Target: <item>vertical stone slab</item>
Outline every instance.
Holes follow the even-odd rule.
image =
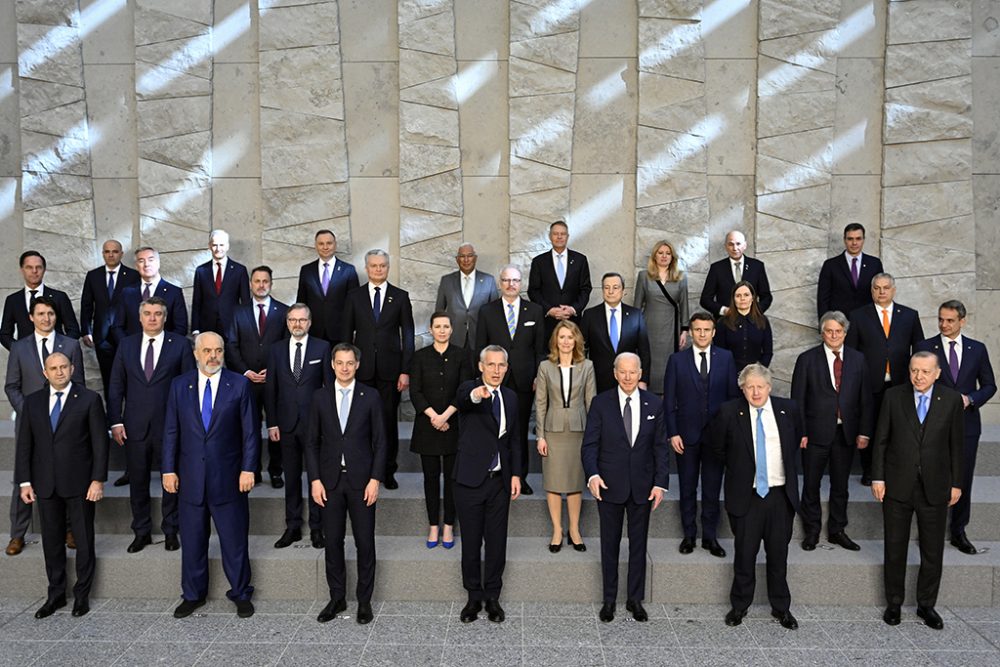
[[[0,226],[5,232],[4,243],[0,244],[0,290],[16,289],[22,283],[16,260],[22,250],[21,157],[19,97],[20,84],[17,60],[17,22],[15,12],[15,0],[0,0]]]

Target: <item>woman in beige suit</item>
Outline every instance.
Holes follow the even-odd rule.
[[[547,503],[553,528],[549,549],[553,554],[559,552],[562,545],[562,493],[566,494],[567,511],[569,519],[568,542],[578,551],[586,551],[579,528],[583,489],[585,484],[580,452],[587,411],[596,392],[596,386],[593,365],[584,355],[584,338],[578,327],[572,321],[564,320],[556,325],[549,342],[549,357],[540,364],[537,374],[535,396],[537,449],[542,458],[544,487],[547,493]]]

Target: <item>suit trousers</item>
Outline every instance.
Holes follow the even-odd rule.
[[[869,479],[871,478],[871,462],[873,447],[873,442],[867,447],[859,451],[859,457],[861,464],[862,472],[862,476]],[[877,424],[885,390],[891,386],[887,383],[882,391],[877,392],[872,395],[873,417],[872,424]]]
[[[206,502],[200,506],[178,500],[180,536],[182,544],[182,598],[191,601],[206,598],[208,591],[209,576],[208,546],[211,529],[210,520],[214,523],[219,539],[223,569],[231,588],[226,594],[230,600],[250,600],[254,589],[250,584],[251,568],[248,553],[249,512],[247,494],[241,494],[239,498],[231,502],[215,505]]]
[[[787,582],[787,557],[794,519],[794,510],[782,486],[773,486],[764,498],[752,492],[747,513],[740,517],[729,514],[731,527],[735,536],[734,577],[730,594],[731,606],[738,610],[746,610],[753,602],[756,580],[756,560],[762,541],[765,549],[768,599],[773,610],[784,612],[790,608],[790,593]]]
[[[273,442],[269,438],[265,438],[264,440],[268,454],[268,474],[273,477],[283,475],[282,449],[281,442]],[[260,424],[264,422],[263,414],[264,404],[264,383],[259,383],[251,382],[249,384],[254,401],[255,409],[257,417],[258,431],[259,431]],[[258,468],[255,472],[260,473],[263,465],[263,454],[261,454]],[[263,453],[264,446],[260,449]]]
[[[346,519],[349,515],[357,554],[358,577],[356,591],[358,602],[370,602],[373,592],[376,566],[375,533],[376,505],[366,506],[364,499],[364,488],[354,489],[348,483],[346,473],[342,472],[337,485],[327,489],[327,503],[321,511],[322,524],[326,539],[325,560],[325,569],[331,600],[346,599],[346,573],[345,550]]]
[[[27,533],[31,523],[32,517],[32,508],[21,500],[19,487],[16,483],[12,485],[12,493],[10,505],[10,537],[23,539]]]
[[[42,542],[48,585],[48,601],[66,594],[66,559],[65,532],[68,519],[75,537],[77,547],[75,556],[77,580],[73,589],[74,597],[79,600],[88,599],[92,585],[95,569],[95,536],[94,527],[95,503],[88,501],[82,496],[65,498],[54,495],[49,498],[38,498],[39,509],[42,527]]]
[[[373,381],[382,401],[382,412],[384,420],[387,448],[385,479],[393,477],[398,469],[397,457],[399,448],[398,427],[398,409],[400,404],[401,394],[397,390],[397,379],[388,381],[375,378]]]
[[[951,509],[950,531],[953,536],[963,534],[970,520],[971,510],[971,498],[975,467],[980,435],[966,435],[964,445],[964,462],[962,487],[962,493],[960,499]]]
[[[157,439],[135,440],[128,439],[125,443],[127,472],[131,481],[129,487],[132,521],[131,528],[136,535],[148,535],[152,533],[150,488],[150,477],[154,462],[159,465],[162,455],[162,442]],[[163,492],[161,506],[162,513],[161,528],[164,535],[176,535],[179,529],[178,525],[177,494]]]
[[[523,483],[529,471],[530,452],[529,447],[529,425],[532,408],[534,404],[534,391],[516,391],[518,406],[519,432],[522,465],[522,469],[518,473]]]
[[[912,518],[916,513],[920,559],[917,582],[916,599],[918,605],[932,608],[936,604],[943,567],[944,542],[948,509],[947,503],[932,506],[927,500],[919,478],[909,501],[895,500],[886,495],[882,504],[884,521],[884,580],[887,605],[902,605],[904,601],[907,558]]]
[[[111,345],[110,341],[106,341],[95,345],[95,352],[99,367],[104,393],[105,403],[109,394],[109,382],[115,355],[115,347]]]
[[[637,503],[630,497],[623,503],[614,503],[604,500],[597,503],[600,522],[601,560],[604,603],[613,603],[617,600],[618,582],[618,569],[620,546],[624,521],[627,514],[627,526],[629,545],[627,584],[627,599],[631,601],[643,601],[645,589],[648,530],[652,506],[650,502]]]
[[[462,534],[462,567],[463,585],[468,592],[469,600],[498,600],[502,587],[502,576],[505,569],[510,493],[502,475],[487,478],[479,487],[469,487],[456,482],[454,490],[457,514]]]
[[[809,442],[806,449],[802,450],[803,478],[802,496],[799,511],[803,524],[804,531],[807,536],[818,536],[821,530],[822,520],[820,497],[820,486],[823,475],[829,464],[830,489],[829,512],[827,528],[827,535],[834,535],[844,531],[848,523],[847,512],[849,496],[848,489],[849,477],[855,448],[852,443],[846,443],[842,426],[838,425],[833,443],[823,444]]]
[[[696,522],[699,479],[701,484],[701,504],[702,538],[706,540],[716,540],[720,513],[720,497],[722,485],[723,471],[721,464],[707,451],[703,451],[702,442],[685,443],[683,454],[676,454],[678,471],[681,519],[685,538],[695,539],[697,535],[697,527]]]
[[[279,444],[282,449],[281,459],[285,474],[285,517],[286,529],[292,530],[301,529],[303,522],[303,481],[305,433],[306,427],[300,424],[299,428],[290,432],[282,432]],[[322,528],[321,508],[313,501],[308,482],[306,488],[308,508],[308,521],[310,530],[318,530]]]

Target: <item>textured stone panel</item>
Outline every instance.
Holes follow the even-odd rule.
[[[400,141],[400,181],[405,182],[460,168],[460,152],[458,148],[453,146],[440,146],[410,143]]]
[[[691,171],[704,174],[707,168],[706,159],[705,138],[694,135],[650,128],[640,126],[638,130],[638,164],[646,169]]]
[[[346,147],[342,141],[332,137],[330,141],[315,140],[307,144],[293,144],[261,148],[261,163],[266,167],[262,170],[261,183],[264,188],[284,187],[346,181],[348,177]]]
[[[41,248],[48,264],[53,267],[92,267],[94,262],[93,251],[93,243],[84,242],[78,237],[60,233],[54,233],[26,228],[23,231],[23,248]],[[74,294],[83,281],[83,276],[79,273],[52,271],[47,272],[47,283],[57,288]]]
[[[421,84],[417,84],[400,90],[400,99],[403,101],[439,107],[454,110],[458,110],[458,100],[456,90],[456,78],[450,76]]]
[[[882,126],[882,101],[876,92],[882,87],[883,71],[883,60],[874,58],[839,58],[838,63],[838,78],[834,132],[833,173],[854,174],[879,174],[882,168],[881,136]]]
[[[90,166],[89,143],[87,138],[56,137],[52,135],[26,131],[21,131],[22,165],[24,171],[40,171],[87,176],[91,174]]]
[[[428,286],[436,290],[441,275],[454,269],[456,264],[455,256],[458,248],[463,242],[462,233],[458,231],[444,234],[406,245],[401,247],[401,258],[406,259],[417,260],[437,267],[439,272],[436,278],[432,278]],[[401,271],[401,275],[408,275],[406,271]],[[433,294],[430,300],[434,300]]]
[[[760,0],[760,16],[759,35],[761,40],[788,35],[827,30],[835,27],[840,17],[840,0]]]
[[[835,113],[835,90],[825,92],[772,95],[760,98],[758,105],[759,112],[758,121],[758,136],[763,138],[779,135],[786,135],[833,126]],[[789,141],[794,141],[794,137],[787,137]]]
[[[333,44],[339,43],[339,31],[337,2],[319,2],[311,4],[260,10],[259,49],[263,51]]]
[[[210,95],[212,91],[212,85],[211,80],[178,72],[174,70],[145,63],[137,63],[135,69],[137,84],[135,91],[136,99],[143,100],[204,95]]]
[[[753,174],[755,169],[756,149],[755,137],[758,101],[754,84],[757,66],[753,60],[706,60],[706,67],[704,131],[709,138],[707,162],[709,174]]]
[[[703,229],[709,216],[708,198],[697,198],[637,209],[636,214],[636,226],[655,229],[662,232],[683,233],[689,233],[695,229]]]
[[[74,86],[83,86],[83,68],[81,46],[78,28],[70,26],[39,25],[19,23],[17,33],[19,75],[23,78],[28,78]]]
[[[530,62],[549,66],[570,72],[576,72],[579,48],[579,37],[577,32],[567,32],[562,34],[541,37],[510,43],[510,55]]]
[[[450,2],[444,2],[442,6],[443,12],[412,21],[400,22],[399,35],[399,45],[401,49],[409,49],[452,57],[455,58],[454,23],[454,13]]]
[[[883,228],[894,227],[920,222],[954,217],[972,214],[972,189],[970,181],[958,181],[950,183],[942,183],[884,188],[883,193],[883,215],[882,224]]]
[[[638,64],[639,70],[697,81],[704,81],[704,44],[702,40],[700,23],[693,23],[661,19],[640,19],[639,24],[639,55]]]
[[[160,66],[178,73],[185,73],[205,79],[210,79],[212,75],[212,47],[211,40],[200,37],[174,39],[136,46],[134,59],[138,62]]]
[[[459,63],[459,81],[469,81],[469,86],[476,85],[475,93],[464,93],[462,104],[458,107],[461,139],[462,170],[464,176],[506,176],[509,171],[509,118],[507,88],[507,62],[480,61],[471,63]]]
[[[319,46],[307,48],[260,52],[260,103],[262,107],[281,109],[340,119],[344,117],[344,93],[339,68],[340,59],[337,46]]]
[[[886,48],[885,67],[885,87],[890,88],[926,81],[964,76],[971,74],[971,39],[936,42],[925,42],[893,45]]]
[[[207,132],[199,132],[186,135],[142,142],[139,145],[139,157],[207,176],[211,174],[211,134]]]
[[[151,8],[147,8],[146,3],[141,3],[136,6],[135,19],[135,43],[136,47],[163,41],[167,39],[178,39],[210,34],[210,16],[203,21],[194,21]]]
[[[46,25],[64,25],[74,27],[78,26],[80,17],[76,0],[18,0],[14,3],[17,21],[24,23],[32,23]]]
[[[570,201],[568,188],[563,187],[545,191],[535,192],[510,197],[510,212],[542,220],[552,221],[558,219],[568,219]]]
[[[429,17],[448,10],[451,8],[452,0],[400,0],[397,11],[398,11],[399,23],[410,22]]]
[[[20,153],[18,91],[20,82],[12,65],[0,64],[0,178],[13,177],[21,177]]]
[[[995,262],[996,248],[1000,246],[1000,175],[977,175],[972,180],[974,195],[975,230],[977,263],[976,264],[976,288],[986,290],[1000,290],[1000,262]]]
[[[161,253],[174,253],[184,251],[202,251],[205,244],[205,236],[210,227],[199,229],[143,216],[140,222],[140,231],[144,244],[148,244],[156,248]],[[193,279],[193,269],[192,276],[184,277],[179,284],[189,284]],[[211,215],[206,211],[206,222]]]
[[[784,290],[802,286],[803,276],[818,276],[822,264],[827,257],[827,251],[824,243],[824,247],[792,250],[782,250],[778,252],[757,252],[755,256],[766,264],[770,284],[773,290]],[[812,306],[815,314],[815,294],[814,292]],[[775,299],[776,305],[779,299]]]
[[[755,206],[754,177],[747,175],[708,175],[708,198],[709,208],[708,229],[713,241],[713,249],[721,248],[724,236],[729,230],[736,229],[743,230],[749,239],[753,239],[755,220]],[[755,250],[751,240],[751,251]]]
[[[971,76],[915,84],[886,90],[885,121],[885,143],[899,143],[909,141],[927,141],[971,136],[972,126],[971,106],[972,102]]]
[[[576,78],[574,73],[520,59],[512,56],[509,62],[510,71],[509,84],[509,93],[511,97],[518,97],[532,95],[541,95],[565,92],[574,92]]]
[[[116,64],[96,65],[86,66],[85,75],[87,90],[87,126],[92,136],[90,143],[93,177],[98,178],[133,178],[137,177],[136,110],[134,98],[135,84],[133,66]]]
[[[820,170],[807,166],[773,158],[765,155],[758,155],[757,190],[758,194],[763,194],[771,192],[778,192],[827,184],[831,182],[831,174],[826,170]]]
[[[400,102],[400,136],[401,140],[419,143],[442,146],[459,146],[459,128],[457,111],[409,103]]]
[[[261,146],[266,147],[287,145],[306,144],[318,137],[331,138],[343,136],[344,128],[344,122],[320,116],[275,110],[264,108],[260,112],[261,127],[260,132],[260,138]]]
[[[510,218],[510,263],[519,268],[524,276],[528,275],[528,269],[532,256],[551,248],[551,244],[548,239],[548,227],[550,223],[512,214]],[[524,253],[523,256],[514,253]]]
[[[23,217],[24,228],[83,238],[94,238],[94,219],[93,204],[91,200],[82,201],[30,210],[25,210]]]
[[[399,49],[399,84],[401,89],[429,81],[453,75],[456,70],[456,62],[453,56],[448,56],[424,53],[419,51]]]
[[[139,141],[170,137],[211,130],[211,97],[201,96],[136,102]]]
[[[971,178],[972,172],[972,158],[971,139],[959,139],[958,140],[887,145],[884,150],[884,185],[889,186],[964,180]]]
[[[643,18],[664,18],[698,20],[702,20],[703,0],[638,0],[638,15]]]
[[[408,251],[413,257],[413,245],[443,235],[453,235],[462,232],[463,221],[461,217],[406,208],[402,208],[400,212],[399,241],[401,247],[412,248]]]
[[[159,11],[168,11],[173,15],[208,25],[212,23],[213,9],[213,3],[205,0],[138,0],[138,6]]]
[[[637,205],[642,207],[688,199],[698,198],[706,196],[707,190],[707,175],[701,172],[691,171],[666,170],[643,166],[637,169]]]
[[[1000,80],[1000,58],[991,57],[987,58],[974,58],[972,62],[973,101],[972,112],[973,124],[972,147],[972,160],[978,173],[1000,173],[1000,116],[995,112],[1000,106],[1000,87],[994,84]]]
[[[406,207],[458,216],[462,215],[461,182],[461,176],[459,170],[454,171],[400,184],[400,205]]]
[[[144,197],[190,189],[207,187],[210,181],[209,177],[140,158],[138,175],[140,186],[140,196]]]
[[[153,196],[143,196],[139,202],[139,211],[140,215],[151,220],[167,221],[184,226],[208,231],[210,223],[212,191],[208,187],[188,189],[181,193],[175,193]]]
[[[977,249],[977,234],[972,215],[958,217],[884,229],[882,235],[884,245],[889,240],[893,241],[896,253],[905,252],[908,241],[916,246],[934,246],[972,253]],[[938,262],[937,252],[932,252],[935,262]],[[914,261],[921,255],[914,251]],[[968,267],[962,267],[964,271]]]
[[[757,200],[758,210],[770,218],[779,218],[809,225],[824,230],[828,228],[830,221],[831,193],[831,186],[825,185],[816,187],[806,188],[760,195]]]
[[[756,243],[758,252],[769,252],[785,250],[796,250],[810,248],[818,248],[825,251],[827,247],[827,231],[813,226],[773,217],[763,214],[758,214],[756,230]]]
[[[510,194],[514,195],[560,187],[568,186],[570,181],[570,171],[532,161],[519,158],[513,154],[510,158]]]
[[[909,2],[890,2],[887,41],[889,45],[914,42],[927,42],[957,39],[969,39],[972,35],[972,16],[970,0],[951,0],[944,2],[937,0],[913,0]]]
[[[34,114],[22,116],[20,124],[22,130],[48,134],[54,137],[65,137],[78,140],[86,138],[87,134],[86,111],[86,104],[82,101],[75,103],[41,111]]]
[[[574,135],[572,121],[563,124],[558,118],[541,118],[538,125],[531,132],[519,137],[512,137],[511,144],[511,155],[569,170],[572,160],[572,148]],[[512,112],[514,106],[512,99]]]
[[[349,189],[345,183],[330,183],[296,187],[267,189],[262,192],[263,221],[266,228],[278,228],[333,218],[346,216],[349,212]]]
[[[592,174],[603,173],[635,173],[635,161],[636,127],[633,122],[622,122],[636,117],[638,101],[637,76],[633,59],[588,58],[581,61],[578,76],[578,99],[575,115],[572,164],[575,172]]]
[[[22,181],[23,195],[23,206],[26,210],[74,202],[91,198],[93,194],[92,183],[90,177],[40,172],[24,172]]]
[[[821,72],[836,73],[836,61],[839,43],[839,33],[835,30],[805,33],[780,38],[761,41],[759,45],[760,54],[783,62],[810,68]]]
[[[655,228],[635,227],[635,235],[633,265],[637,268],[646,266],[652,247],[661,240],[668,240],[677,250],[680,265],[687,274],[689,282],[689,292],[696,304],[709,264],[707,260],[708,252],[708,239],[705,235],[691,234],[692,230],[667,233]]]
[[[348,225],[348,218],[343,218],[320,220],[305,224],[274,229],[266,230],[262,233],[262,240],[280,242],[286,244],[285,251],[294,253],[294,258],[301,266],[311,253],[303,253],[297,249],[293,250],[290,246],[313,249],[315,234],[322,229],[328,229],[334,232],[338,240],[338,255],[350,250],[349,246],[344,246],[341,239],[350,239],[350,233]]]
[[[345,101],[346,134],[350,158],[350,172],[352,176],[396,176],[398,167],[399,112],[398,105],[398,66],[394,63],[345,63],[343,71],[346,92]]]
[[[534,37],[575,31],[579,31],[579,0],[535,0],[527,3],[510,0],[510,39],[512,43]]]
[[[639,72],[639,124],[652,127],[683,132],[689,132],[703,121],[705,116],[705,84],[646,72]]]

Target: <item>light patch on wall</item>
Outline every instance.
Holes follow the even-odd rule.
[[[496,65],[495,61],[497,57],[496,51],[492,51],[484,60],[478,61],[467,66],[453,78],[458,102],[461,105],[476,95],[479,91],[496,73]]]
[[[16,196],[17,180],[13,178],[4,178],[0,180],[0,220],[10,220],[13,216],[15,212],[15,205],[18,201]]]
[[[603,222],[623,208],[623,193],[622,182],[619,181],[603,189],[594,196],[585,201],[582,206],[572,211],[568,220],[575,234],[582,236],[586,235],[590,230],[595,230]]]
[[[42,37],[18,55],[18,63],[20,75],[26,77],[46,61],[51,59],[60,52],[70,48],[79,48],[83,38],[110,18],[118,11],[124,8],[121,0],[98,0],[82,10],[78,22],[78,27],[56,26]]]
[[[593,110],[598,110],[602,109],[622,95],[626,89],[623,84],[624,72],[624,68],[610,74],[586,90],[583,94],[583,100],[586,105]]]
[[[12,66],[9,66],[0,68],[0,103],[15,92],[14,81],[14,70]]]
[[[100,142],[102,138],[102,132],[98,124],[92,123],[88,128],[88,121],[84,119],[77,123],[65,132],[64,136],[55,139],[53,143],[44,149],[35,153],[24,155],[22,167],[24,171],[44,173],[61,173],[60,166],[72,162],[78,157],[86,153],[89,159],[90,147]],[[25,198],[33,192],[33,186],[26,183],[22,191]],[[42,184],[42,180],[32,181]]]
[[[720,27],[735,16],[741,11],[750,7],[750,0],[715,0],[703,8],[702,13],[702,32],[703,36],[707,36]]]

